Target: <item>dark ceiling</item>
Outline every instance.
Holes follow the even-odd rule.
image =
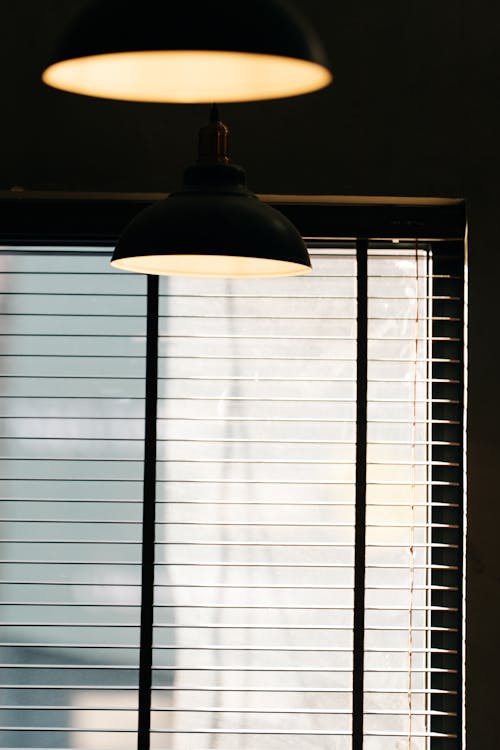
[[[247,167],[251,187],[262,193],[463,195],[478,178],[474,167],[489,155],[496,138],[498,115],[490,93],[498,90],[499,57],[494,18],[489,26],[478,11],[483,2],[468,5],[451,0],[423,0],[338,3],[327,0],[295,0],[321,33],[329,52],[336,81],[327,91],[280,101],[223,106],[222,115],[232,128],[233,158]],[[207,116],[207,108],[200,105],[162,105],[121,103],[87,98],[50,90],[40,82],[40,72],[65,24],[89,0],[3,0],[0,4],[0,20],[3,104],[1,131],[0,190],[19,186],[27,189],[167,192],[177,186],[183,166],[194,157],[197,129]]]

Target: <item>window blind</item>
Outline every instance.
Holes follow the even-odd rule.
[[[355,244],[329,242],[315,245],[312,277],[266,281],[161,279],[159,304],[156,545],[151,748],[283,748],[299,742],[309,748],[351,748],[353,732],[353,655],[356,482],[357,268]],[[108,251],[25,248],[3,254],[3,428],[2,661],[2,746],[100,750],[136,747],[139,671],[141,501],[143,465],[146,279],[107,270]],[[458,748],[460,694],[461,478],[463,281],[460,271],[460,247],[371,242],[368,250],[367,435],[363,680],[363,743],[366,748]]]
[[[146,287],[144,278],[109,272],[109,253],[82,249],[21,248],[2,253],[2,287],[0,380],[2,492],[1,515],[1,700],[0,745],[5,748],[74,748],[78,750],[131,747],[136,733],[140,594],[142,466],[143,459]]]

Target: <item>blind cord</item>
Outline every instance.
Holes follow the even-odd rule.
[[[417,437],[416,433],[417,425],[417,383],[419,328],[420,323],[419,308],[419,288],[420,284],[419,269],[419,246],[417,238],[415,242],[415,298],[416,302],[415,325],[415,344],[413,370],[413,409],[412,432],[412,460],[410,469],[411,475],[411,509],[410,542],[409,550],[410,556],[410,581],[409,604],[409,632],[408,657],[408,750],[411,750],[413,727],[413,700],[412,681],[413,659],[413,615],[415,580],[415,550],[414,545],[415,509],[416,499],[415,495],[416,479],[416,445]]]

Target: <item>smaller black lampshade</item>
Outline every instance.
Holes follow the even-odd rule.
[[[260,201],[246,186],[245,171],[240,167],[230,163],[227,156],[228,128],[214,117],[213,121],[200,131],[198,162],[185,171],[182,190],[149,207],[137,215],[125,229],[115,249],[111,263],[114,267],[148,274],[221,277],[232,278],[256,278],[298,275],[310,272],[311,265],[306,245],[293,224],[278,211]]]
[[[304,243],[291,223],[279,212],[267,206],[250,194],[221,195],[202,193],[179,192],[141,212],[125,230],[113,254],[112,265],[118,268],[149,274],[237,278],[241,277],[254,278],[300,275],[312,270]]]
[[[43,81],[53,87],[76,93],[111,99],[151,102],[208,102],[247,101],[300,95],[327,86],[332,78],[321,42],[306,20],[284,0],[235,0],[219,3],[213,0],[100,0],[94,2],[77,17],[62,40],[59,49],[43,73]]]

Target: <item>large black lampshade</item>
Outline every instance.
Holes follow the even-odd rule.
[[[332,78],[321,42],[306,20],[283,0],[228,0],[222,3],[208,0],[100,0],[91,4],[72,24],[50,64],[43,73],[43,80],[53,87],[76,93],[121,100],[152,102],[220,102],[270,99],[304,94],[328,85]]]
[[[111,263],[118,268],[150,274],[238,278],[290,276],[310,272],[311,265],[306,246],[299,233],[287,218],[258,199],[246,186],[245,172],[242,168],[230,163],[227,154],[228,128],[215,119],[210,124],[200,130],[198,162],[186,170],[182,189],[141,212],[125,229],[116,247]]]

